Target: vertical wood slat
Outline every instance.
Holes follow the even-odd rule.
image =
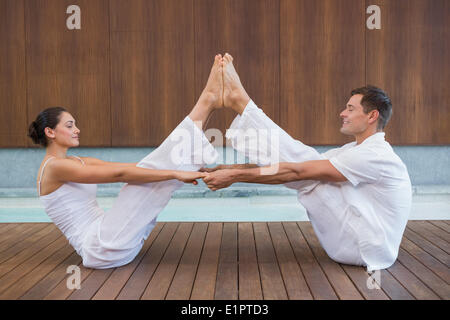
[[[366,81],[382,88],[390,95],[393,105],[393,116],[386,129],[386,139],[394,144],[450,144],[450,94],[447,89],[450,78],[450,62],[447,56],[450,49],[450,3],[446,0],[435,0],[431,1],[423,0],[400,1],[382,0],[366,0],[366,8],[370,5],[378,5],[381,10],[381,17],[382,21],[381,30],[366,30],[366,70],[367,74]]]
[[[194,2],[195,14],[195,94],[196,100],[204,88],[215,55],[229,53],[234,57],[234,64],[243,85],[249,95],[263,111],[277,123],[279,119],[279,24],[280,19],[279,12],[279,0],[248,0],[244,1],[228,0],[219,1],[211,0],[197,0]],[[220,129],[223,134],[236,115],[233,111],[222,110],[212,115],[208,127]]]
[[[0,147],[25,147],[28,139],[26,135],[28,130],[26,79],[25,55],[24,0],[0,0],[0,7],[0,83]]]
[[[213,300],[214,298],[218,268],[223,226],[222,223],[209,223],[207,234],[205,240],[204,246],[193,287],[190,299],[193,300]]]
[[[194,41],[193,4],[192,0],[179,1],[175,0],[135,0],[131,1],[111,0],[111,80],[112,144],[116,146],[158,146],[188,113],[194,105]]]
[[[56,106],[64,106],[75,119],[77,127],[81,130],[80,137],[80,145],[92,147],[97,146],[111,146],[110,95],[109,25],[108,16],[108,0],[91,1],[87,0],[78,0],[77,4],[81,10],[81,30],[69,30],[66,25],[66,20],[69,16],[66,12],[67,7],[73,3],[69,1],[49,0],[38,0],[25,2],[26,39],[27,88],[28,100],[28,120],[34,120],[38,113],[47,107]],[[30,140],[27,146],[34,146]]]
[[[351,89],[365,85],[365,64],[364,47],[365,31],[364,2],[359,0],[344,0],[340,1],[328,0],[311,1],[307,0],[281,0],[280,21],[280,124],[289,134],[307,144],[341,144],[352,141],[352,137],[345,136],[339,132],[342,122],[339,115],[344,108],[350,96]]]
[[[224,223],[221,241],[219,261],[217,275],[215,294],[215,300],[236,300],[239,298],[238,289],[239,278],[238,259],[238,227],[237,223]]]

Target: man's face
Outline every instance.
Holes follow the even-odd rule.
[[[369,119],[372,112],[367,113],[369,114],[364,113],[363,106],[359,103],[364,95],[356,94],[351,97],[347,103],[346,108],[339,114],[343,121],[341,129],[340,128],[341,133],[348,135],[357,135],[361,133],[365,132],[369,125]]]

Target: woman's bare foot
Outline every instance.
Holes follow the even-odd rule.
[[[222,56],[219,54],[215,56],[214,63],[211,70],[207,83],[199,99],[200,100],[214,109],[218,109],[223,107],[223,89],[222,60]]]
[[[191,112],[188,116],[202,129],[204,129],[213,111],[223,107],[223,73],[222,56],[219,54],[215,56],[213,65],[206,85],[196,104]]]
[[[241,115],[250,100],[250,98],[242,85],[239,77],[236,71],[232,62],[233,61],[233,57],[227,53],[223,56],[223,85],[224,91],[223,96],[224,106],[232,109]]]

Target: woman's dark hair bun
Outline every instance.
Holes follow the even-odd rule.
[[[67,112],[66,108],[60,107],[51,107],[44,110],[38,114],[35,121],[31,122],[28,129],[28,137],[30,137],[35,144],[39,144],[44,147],[48,147],[48,142],[45,133],[45,128],[49,127],[54,130],[59,122],[61,113],[63,112]]]

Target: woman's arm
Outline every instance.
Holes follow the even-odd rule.
[[[119,166],[135,166],[139,163],[126,163],[114,162],[110,162],[95,158],[89,157],[78,157],[81,158],[84,162],[85,164],[90,165],[100,165]]]
[[[188,183],[195,183],[195,179],[203,178],[207,174],[200,172],[169,170],[160,170],[150,169],[132,166],[94,165],[82,165],[76,162],[63,159],[56,159],[48,163],[48,174],[57,181],[64,182],[68,181],[87,184],[123,182],[128,183],[145,183],[162,181],[176,179]]]

